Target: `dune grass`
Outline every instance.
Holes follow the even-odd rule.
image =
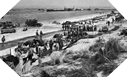
[[[114,63],[113,60],[117,59],[119,54],[124,50],[120,45],[119,41],[121,41],[119,39],[111,38],[110,37],[109,41],[105,42],[107,43],[101,44],[99,43],[95,44],[95,46],[91,48],[95,48],[93,50],[97,49],[96,50],[97,53],[92,57],[91,58],[90,62],[91,60],[91,62],[94,66],[94,71],[99,71],[97,72],[103,71],[104,76],[105,75],[109,75],[113,70],[117,68],[117,64]],[[98,45],[99,44],[101,45]]]

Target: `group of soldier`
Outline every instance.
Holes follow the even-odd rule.
[[[4,46],[6,39],[4,35],[3,35],[2,39],[1,37],[2,46]],[[39,35],[38,29],[36,32],[36,36],[38,36],[42,37],[43,33],[41,30]]]
[[[36,36],[42,36],[43,34],[42,30],[41,32],[40,30],[40,35],[37,29],[36,34]]]
[[[38,58],[42,58],[47,55],[50,55],[53,51],[57,51],[62,50],[63,46],[63,41],[61,37],[57,37],[62,35],[60,34],[55,34],[59,36],[53,38],[49,40],[46,40],[34,38],[33,40],[29,40],[24,42],[19,43],[17,48],[15,50],[16,56],[19,57],[23,54],[27,54],[26,57],[23,58],[24,65],[27,61],[31,60],[31,64],[35,59],[33,57],[34,54],[38,56]],[[36,36],[39,36],[42,35],[37,33],[38,31],[36,32]]]
[[[83,31],[97,31],[97,26],[95,25],[86,25],[88,26],[83,26]]]

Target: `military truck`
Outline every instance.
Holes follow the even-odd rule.
[[[109,31],[107,26],[102,27],[100,30],[99,28],[99,32],[108,32]]]
[[[14,28],[10,28],[6,29],[1,29],[1,34],[10,33],[15,33],[16,31],[16,29]]]

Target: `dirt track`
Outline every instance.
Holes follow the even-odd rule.
[[[6,42],[4,47],[3,48],[1,42],[0,45],[0,51],[5,49],[13,47],[17,45],[19,43],[17,42],[24,41],[35,38],[35,36],[30,36],[28,37],[22,38],[15,40],[7,42]],[[54,35],[55,34],[64,32],[60,30],[61,31],[56,31],[47,33],[43,35],[43,38],[46,38]],[[119,30],[119,26],[117,27],[116,27],[112,29],[107,33],[105,34],[110,34],[112,32],[117,30],[118,28]],[[102,34],[101,33],[101,35],[102,35]],[[100,35],[99,34],[99,36],[100,36]],[[96,36],[95,35],[95,37],[96,37]]]
[[[18,43],[18,42],[27,40],[35,38],[35,36],[31,36],[23,38],[22,38],[15,40],[7,42],[6,42],[4,47],[3,48],[1,42],[0,44],[0,51],[5,49],[13,47],[17,45]],[[46,33],[41,37],[46,38],[52,36],[57,33],[62,33],[64,31],[59,30],[61,31],[48,32],[50,33]]]

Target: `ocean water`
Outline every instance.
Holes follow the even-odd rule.
[[[93,14],[100,12],[100,11],[87,11],[89,10],[83,11],[73,11],[67,12],[69,11],[61,12],[44,12],[33,9],[29,10],[31,9],[27,10],[29,9],[16,9],[18,10],[14,9],[16,10],[12,10],[7,13],[9,14],[6,14],[3,20],[3,21],[7,21],[18,22],[21,24],[24,24],[25,20],[28,19],[35,19],[33,18],[39,19],[37,20],[41,22],[46,21],[54,21],[60,19],[64,19],[73,17],[82,16],[86,15]],[[108,10],[102,10],[101,12],[106,12],[110,10]]]

